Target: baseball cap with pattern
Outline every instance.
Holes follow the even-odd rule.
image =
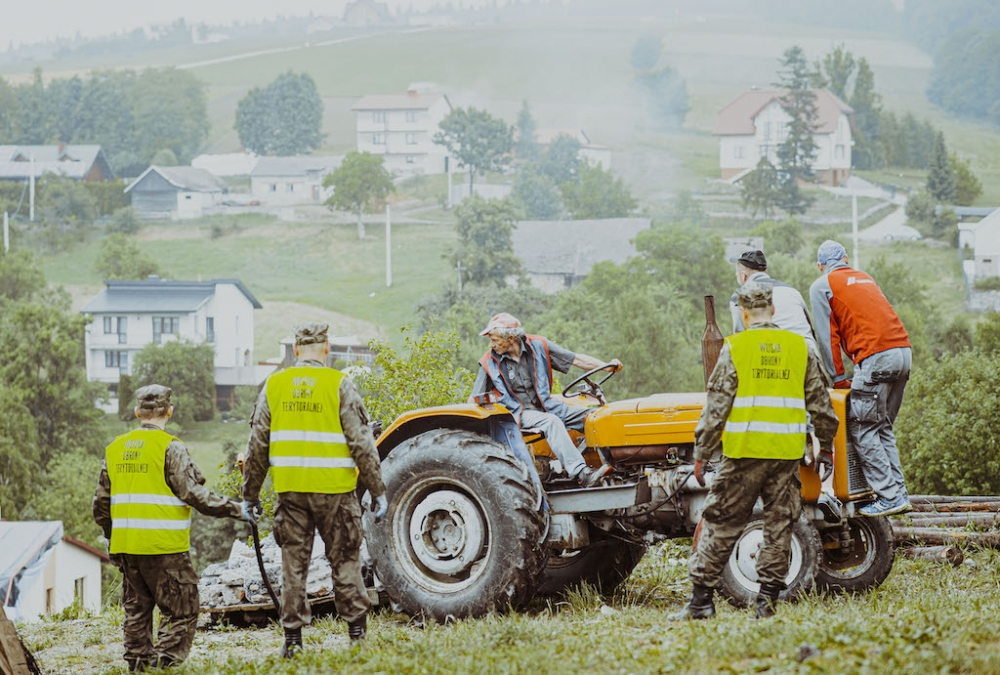
[[[328,342],[328,324],[312,322],[306,322],[298,325],[294,330],[295,336],[295,344],[302,345]]]
[[[172,389],[162,385],[152,384],[139,388],[135,393],[137,405],[140,409],[145,409],[150,410],[160,408],[165,408],[171,404],[171,400]]]
[[[768,307],[772,305],[772,285],[750,280],[736,291],[738,305],[747,309]]]
[[[480,336],[487,336],[494,330],[498,328],[521,328],[521,322],[509,313],[498,313],[491,318],[485,329],[480,332]]]

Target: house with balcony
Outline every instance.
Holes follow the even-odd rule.
[[[712,133],[719,138],[720,177],[724,180],[736,181],[754,169],[760,160],[765,157],[775,166],[779,165],[777,154],[778,146],[786,140],[788,124],[792,119],[781,106],[781,99],[787,92],[779,89],[753,89],[744,93],[720,111]],[[850,177],[852,137],[851,118],[854,112],[850,106],[826,89],[813,90],[816,98],[817,116],[814,137],[817,148],[812,167],[819,182],[835,187],[842,185]]]
[[[236,279],[217,279],[209,281],[175,281],[152,276],[147,279],[135,281],[105,281],[106,288],[88,302],[80,312],[91,317],[85,333],[86,368],[88,380],[107,383],[110,401],[102,409],[111,413],[118,410],[117,392],[120,375],[132,373],[136,354],[148,345],[180,340],[211,345],[215,353],[214,362],[217,406],[224,411],[233,399],[235,385],[258,385],[254,357],[254,310],[263,307],[242,282]]]
[[[438,93],[423,93],[412,89],[404,94],[374,94],[364,96],[351,107],[356,116],[356,129],[357,151],[382,156],[387,170],[397,175],[434,174],[447,173],[449,157],[445,148],[432,142],[441,122],[453,109],[446,95]]]

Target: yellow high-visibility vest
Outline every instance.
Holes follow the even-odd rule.
[[[111,507],[112,529],[109,552],[142,555],[168,554],[186,552],[190,547],[191,507],[175,495],[165,481],[165,454],[169,443],[177,438],[159,429],[138,429],[117,437],[106,449],[105,456],[108,475],[111,483]]]
[[[738,387],[722,438],[724,456],[735,458],[799,459],[803,456],[807,420],[804,396],[804,385],[808,354],[805,339],[799,335],[780,329],[751,329],[726,338],[737,373]]]
[[[266,383],[266,395],[271,415],[269,456],[275,492],[299,492],[329,494],[339,494],[353,491],[357,484],[357,469],[346,442],[340,420],[339,390],[343,374],[339,371],[329,368],[299,366],[288,368],[271,376]]]

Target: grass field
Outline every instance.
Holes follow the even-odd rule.
[[[537,600],[523,612],[416,628],[405,617],[383,608],[370,618],[368,640],[359,647],[349,647],[344,623],[327,617],[303,629],[306,651],[292,663],[276,658],[281,644],[281,628],[237,629],[222,626],[199,630],[189,661],[175,671],[180,675],[312,673],[424,673],[443,675],[474,673],[898,673],[988,673],[1000,671],[1000,646],[994,620],[1000,610],[1000,590],[996,584],[1000,558],[995,550],[967,549],[967,564],[957,567],[897,558],[893,572],[880,589],[855,597],[808,596],[796,605],[781,605],[775,619],[757,622],[750,614],[717,601],[718,617],[706,622],[671,622],[667,614],[679,608],[688,592],[686,560],[691,548],[683,542],[669,542],[652,548],[623,587],[610,598],[587,589],[547,600]],[[48,674],[123,673],[121,611],[116,605],[99,618],[21,625],[19,631]]]

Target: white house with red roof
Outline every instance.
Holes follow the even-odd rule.
[[[772,164],[778,165],[777,148],[787,137],[787,126],[792,118],[782,109],[780,99],[787,92],[779,89],[754,89],[744,93],[720,111],[712,133],[719,138],[721,179],[737,180],[754,168],[762,157],[767,157]],[[832,186],[841,185],[850,176],[852,136],[851,120],[854,110],[827,89],[815,90],[818,117],[815,138],[817,149],[813,167],[819,181]]]
[[[434,144],[433,139],[439,128],[439,123],[451,112],[452,107],[446,95],[439,93],[420,92],[412,88],[404,94],[368,94],[351,107],[356,116],[357,151],[383,156],[387,170],[397,174],[439,174],[447,171],[447,152],[443,146]]]

